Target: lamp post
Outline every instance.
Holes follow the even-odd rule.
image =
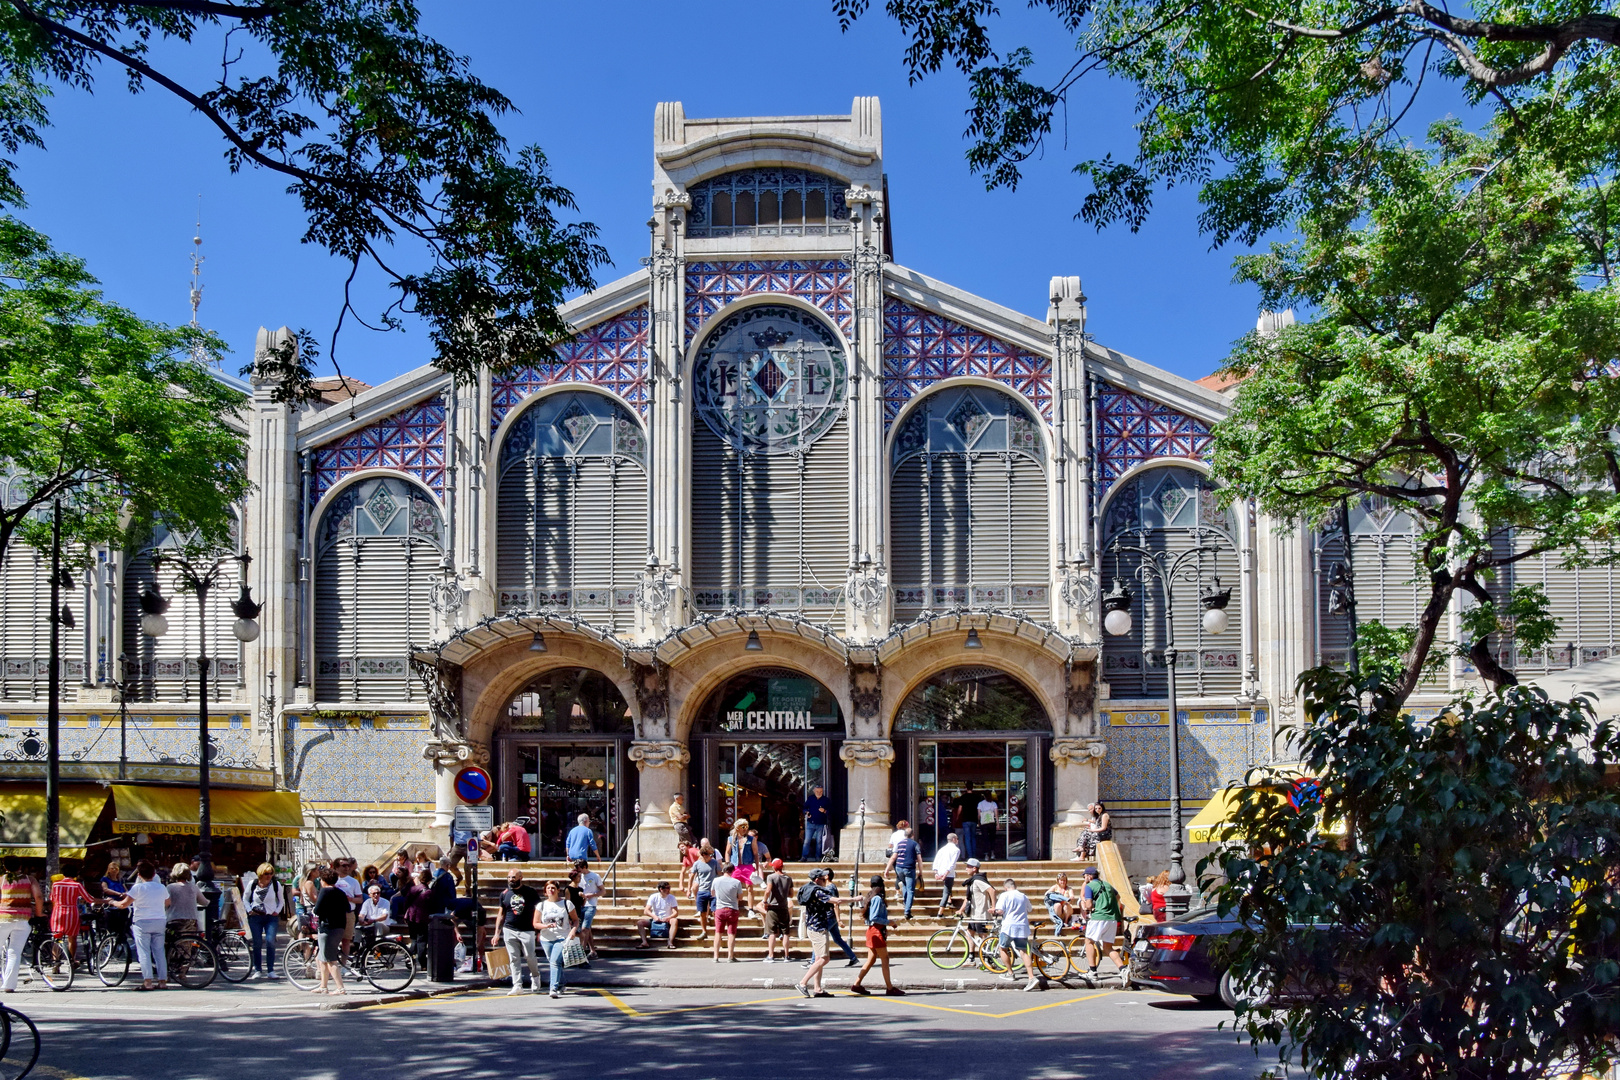
[[[50,598],[47,691],[47,755],[45,840],[48,883],[60,870],[60,632],[63,625],[72,630],[75,624],[71,612],[61,600],[61,588],[72,588],[72,579],[61,565],[61,500],[53,501],[50,583]]]
[[[1170,884],[1165,892],[1166,916],[1173,919],[1185,914],[1190,905],[1191,891],[1187,886],[1183,858],[1181,812],[1179,734],[1176,674],[1178,651],[1175,641],[1174,602],[1176,581],[1198,583],[1200,556],[1217,553],[1218,549],[1195,530],[1196,546],[1176,554],[1153,550],[1142,544],[1125,544],[1116,538],[1111,547],[1116,557],[1123,552],[1135,553],[1141,560],[1135,575],[1145,584],[1158,583],[1163,598],[1166,633],[1165,655],[1169,720]],[[1131,593],[1117,576],[1111,590],[1102,597],[1105,631],[1116,637],[1131,633]],[[1221,590],[1218,576],[1214,577],[1214,589],[1199,588],[1203,630],[1213,635],[1223,634],[1230,624],[1226,610],[1232,589]]]
[[[160,595],[156,575],[164,563],[172,564],[182,580],[196,594],[199,617],[206,618],[208,595],[227,563],[236,562],[242,567],[242,581],[238,598],[230,606],[237,617],[232,633],[240,642],[247,643],[257,639],[260,631],[256,621],[262,606],[252,599],[246,580],[251,557],[247,552],[194,562],[184,555],[155,553],[152,559],[154,578],[152,586],[140,595],[142,631],[152,638],[161,638],[169,629],[165,614],[172,602]],[[214,883],[212,855],[208,681],[211,659],[207,654],[206,632],[199,635],[199,785],[198,880],[208,901],[207,918],[211,922],[218,893]]]
[[[120,734],[119,780],[127,780],[127,701],[128,681],[127,674],[128,668],[126,654],[120,653],[117,660],[118,668],[118,678],[111,683],[119,694]]]

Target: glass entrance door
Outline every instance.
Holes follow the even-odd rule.
[[[958,836],[963,858],[977,857],[985,861],[1030,858],[1029,836],[1030,792],[1028,763],[1029,739],[1013,741],[958,741],[918,742],[915,757],[916,778],[913,787],[917,801],[918,836],[926,856],[931,857],[953,832]]]
[[[773,856],[794,862],[802,853],[804,803],[812,785],[825,782],[827,747],[825,740],[785,742],[722,742],[715,746],[717,783],[713,838],[718,848],[723,851],[724,840],[739,817],[746,819]]]
[[[602,859],[609,859],[623,840],[624,827],[618,744],[610,743],[598,745],[567,745],[521,744],[515,748],[522,816],[528,818],[534,838],[533,859],[562,859],[565,855],[564,839],[581,813],[589,815]]]

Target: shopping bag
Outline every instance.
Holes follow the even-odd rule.
[[[485,962],[488,978],[495,980],[502,980],[508,978],[511,972],[511,967],[509,953],[505,947],[496,947],[488,950],[485,954]]]
[[[589,960],[585,949],[579,938],[575,937],[565,940],[563,947],[563,964],[566,969],[585,965]]]

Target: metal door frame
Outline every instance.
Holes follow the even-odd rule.
[[[1047,792],[1052,770],[1044,750],[1053,737],[1050,732],[1015,731],[1011,732],[984,731],[980,732],[906,732],[895,735],[893,741],[906,743],[905,752],[909,762],[907,772],[906,813],[894,816],[910,819],[924,796],[919,778],[920,749],[923,744],[933,743],[966,742],[1025,743],[1026,762],[1027,818],[1026,823],[1026,860],[1045,860],[1051,826],[1047,819]],[[936,794],[938,786],[939,759],[937,753],[934,764]],[[1032,765],[1039,765],[1039,776],[1028,777]],[[912,823],[920,834],[923,824],[920,820]],[[1003,750],[1004,776],[1009,770]],[[945,834],[941,831],[938,838],[941,842]],[[940,828],[937,820],[934,829]]]
[[[615,837],[611,827],[606,830],[609,844],[614,845],[629,835],[629,818],[633,817],[630,800],[630,774],[637,773],[628,757],[628,748],[633,736],[583,733],[568,735],[525,732],[502,732],[497,736],[494,747],[496,758],[494,771],[497,787],[495,801],[499,821],[510,821],[527,814],[527,809],[520,797],[523,787],[518,763],[522,748],[574,747],[611,749],[615,784],[609,799],[610,826],[618,827],[622,835]],[[611,857],[610,853],[604,852],[603,859]],[[538,838],[538,828],[531,832]]]

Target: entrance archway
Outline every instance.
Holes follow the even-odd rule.
[[[580,813],[589,814],[603,860],[611,857],[626,836],[639,773],[627,761],[628,746],[635,734],[630,708],[614,682],[589,667],[554,668],[532,679],[510,698],[496,732],[495,751],[501,820],[523,823],[533,835],[532,859],[564,858],[564,838]]]
[[[791,861],[802,855],[805,797],[820,783],[830,800],[831,837],[843,825],[844,775],[836,753],[845,731],[843,713],[834,694],[823,683],[796,669],[761,666],[733,676],[707,697],[692,726],[693,778],[692,808],[698,811],[701,831],[723,850],[724,838],[739,818],[746,818],[772,855]]]
[[[1045,766],[1053,726],[1035,694],[1017,679],[995,668],[976,666],[949,668],[925,680],[907,695],[896,715],[893,732],[897,755],[906,766],[891,773],[896,817],[911,819],[924,853],[931,856],[952,831],[958,835],[965,857],[987,859],[1038,859],[1044,857],[1046,808],[1050,798],[1050,770]]]

